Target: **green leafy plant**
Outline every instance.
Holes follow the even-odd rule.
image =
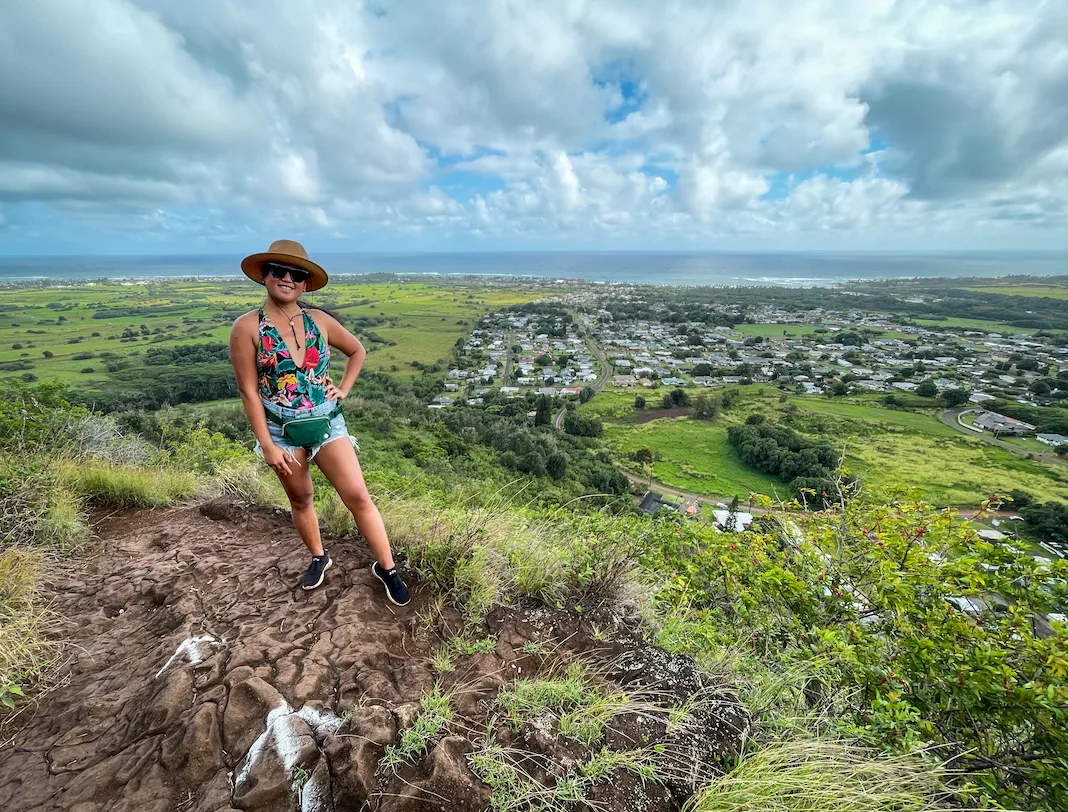
[[[445,729],[452,720],[455,712],[450,695],[442,689],[441,684],[435,684],[433,690],[422,698],[418,714],[412,726],[403,731],[398,744],[387,747],[380,764],[380,769],[393,769],[402,764],[411,762],[415,757],[425,752],[431,740]]]

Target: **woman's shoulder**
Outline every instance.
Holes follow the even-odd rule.
[[[232,327],[232,331],[246,331],[251,329],[255,329],[259,321],[261,311],[257,308],[249,311],[236,318]]]
[[[308,315],[312,318],[320,329],[328,328],[330,324],[334,321],[333,317],[329,312],[314,306],[305,305],[303,308]]]

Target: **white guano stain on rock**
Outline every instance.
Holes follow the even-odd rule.
[[[193,666],[205,660],[205,652],[225,645],[224,641],[217,640],[214,636],[209,634],[201,636],[188,638],[181,642],[172,656],[156,674],[154,679],[158,679],[176,660],[184,660]]]
[[[331,735],[343,724],[341,719],[328,710],[304,707],[294,712],[287,701],[283,700],[268,713],[264,732],[253,742],[234,784],[235,790],[248,780],[252,769],[259,760],[271,741],[290,780],[291,791],[299,798],[302,812],[320,812],[326,809],[326,788],[311,777],[302,787],[294,777],[294,772],[300,752],[300,737],[307,734],[305,726],[313,732],[324,729]]]

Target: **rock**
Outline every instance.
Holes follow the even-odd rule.
[[[214,521],[241,522],[246,518],[246,511],[244,507],[235,503],[228,498],[222,497],[210,501],[200,506],[199,511],[205,517]]]
[[[330,771],[333,798],[336,809],[360,809],[371,800],[376,787],[376,770],[386,746],[396,741],[397,729],[392,712],[381,706],[368,706],[354,713],[336,735],[327,740],[324,750]]]
[[[418,703],[405,703],[394,708],[393,712],[397,722],[397,729],[402,731],[413,726],[419,714],[420,706]]]
[[[380,808],[381,812],[479,812],[488,806],[490,790],[472,774],[465,758],[472,749],[471,743],[462,736],[447,736],[434,746],[421,765],[424,773],[430,773],[427,777],[410,782],[396,795],[385,794]]]
[[[280,706],[284,701],[280,693],[259,677],[252,677],[232,687],[223,720],[224,747],[233,759],[238,760],[244,756],[258,736],[265,730],[267,717],[273,709]]]

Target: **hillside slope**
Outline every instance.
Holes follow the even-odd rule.
[[[691,661],[647,645],[619,617],[570,614],[533,605],[493,610],[482,629],[460,631],[461,619],[417,582],[411,606],[398,610],[383,600],[362,543],[335,539],[330,548],[336,563],[323,588],[307,594],[297,587],[305,559],[284,512],[217,501],[199,507],[121,513],[97,524],[98,545],[44,586],[72,652],[55,688],[6,723],[0,755],[0,808],[12,812],[55,810],[182,810],[485,809],[495,797],[572,792],[606,810],[676,810],[724,757],[737,755],[752,722],[729,688],[698,672]],[[588,713],[569,735],[561,735],[567,713],[522,717],[520,691],[534,675],[550,686],[580,686],[571,710],[600,703],[609,709]],[[447,666],[438,656],[446,639],[467,640],[475,630],[482,640],[454,645]],[[655,766],[658,782],[644,780],[643,768]]]

